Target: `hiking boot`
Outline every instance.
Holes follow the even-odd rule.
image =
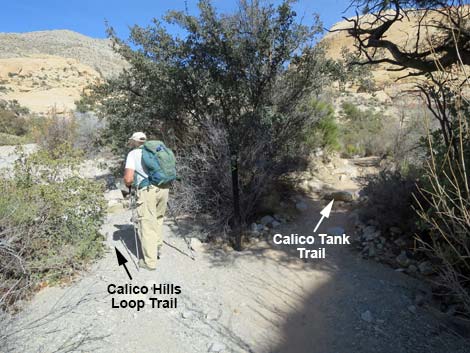
[[[162,255],[162,245],[159,245],[157,248],[157,258],[159,261]]]
[[[154,267],[150,267],[147,265],[143,259],[140,259],[138,263],[140,268],[146,269],[146,270],[150,271],[154,271],[157,269]]]

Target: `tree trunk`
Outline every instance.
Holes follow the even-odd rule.
[[[238,154],[231,154],[231,165],[232,187],[233,196],[234,216],[234,226],[233,228],[234,232],[233,237],[234,235],[234,244],[235,250],[240,251],[242,250],[241,233],[242,229],[241,224],[240,199],[239,194],[238,166]]]

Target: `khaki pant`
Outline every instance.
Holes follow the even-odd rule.
[[[139,226],[139,232],[142,248],[143,258],[147,266],[154,268],[156,267],[156,257],[157,247],[163,244],[163,236],[162,231],[164,216],[166,210],[168,197],[169,193],[169,189],[165,188],[160,188],[152,185],[152,186],[143,188],[137,191],[137,211]]]

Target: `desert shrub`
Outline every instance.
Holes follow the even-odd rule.
[[[314,99],[309,104],[312,110],[312,115],[314,115],[316,121],[312,127],[305,131],[305,147],[311,150],[318,148],[324,149],[330,151],[338,150],[340,148],[339,137],[340,130],[336,121],[334,109],[332,105],[323,101]]]
[[[89,156],[96,154],[103,144],[103,139],[102,135],[104,132],[105,122],[92,113],[78,113],[69,112],[65,114],[58,114],[52,111],[45,116],[32,119],[30,124],[31,126],[29,135],[31,139],[47,150],[52,151],[59,146],[68,143],[83,151]]]
[[[209,135],[195,134],[191,137],[193,142],[182,148],[178,149],[177,154],[178,163],[177,170],[180,180],[174,184],[174,190],[171,202],[173,215],[188,215],[197,216],[200,220],[202,216],[206,222],[206,232],[210,234],[220,230],[227,231],[232,209],[222,206],[231,200],[230,169],[230,157],[226,145],[227,134],[218,126],[209,126]],[[190,141],[189,136],[186,141]]]
[[[341,141],[344,154],[349,157],[356,155],[364,156],[373,155],[379,155],[385,153],[384,146],[384,142],[380,137],[379,133],[383,130],[382,114],[376,112],[372,109],[362,110],[352,103],[348,102],[343,102],[341,114],[343,118],[343,122],[341,132]]]
[[[0,132],[0,146],[11,145],[17,145],[24,144],[30,142],[30,141],[27,136],[19,136]]]
[[[411,237],[414,236],[418,219],[413,209],[414,195],[417,191],[417,186],[419,175],[419,171],[410,171],[407,175],[397,171],[383,171],[378,174],[369,176],[365,178],[366,184],[362,192],[366,195],[366,200],[361,210],[361,217],[366,220],[372,219],[376,220],[383,233],[386,235],[391,227],[398,227]]]
[[[31,131],[31,135],[35,142],[43,148],[52,151],[65,143],[69,143],[74,144],[76,140],[77,126],[74,116],[72,114],[62,115],[57,114],[55,110],[51,110],[46,116],[39,118],[33,120]]]
[[[104,120],[100,119],[94,114],[90,112],[84,113],[74,112],[75,126],[75,137],[74,146],[84,151],[89,156],[94,156],[101,150],[104,144],[103,133],[104,135],[104,129],[106,125]]]
[[[3,133],[11,135],[22,136],[26,135],[29,131],[29,122],[27,116],[29,114],[29,110],[27,108],[23,107],[16,101],[10,101],[0,100],[0,133]]]
[[[73,275],[77,270],[82,269],[92,260],[98,257],[103,252],[102,237],[99,232],[105,208],[102,185],[94,181],[83,179],[71,173],[67,176],[63,175],[65,169],[72,169],[79,161],[79,157],[74,149],[69,146],[62,146],[62,159],[52,155],[45,149],[29,156],[21,153],[10,178],[0,180],[3,191],[0,195],[0,309],[12,308],[17,301],[25,298],[41,284],[57,282],[66,276]]]
[[[426,240],[420,237],[421,249],[430,257],[434,258],[441,285],[446,296],[452,295],[461,304],[460,313],[470,316],[470,171],[470,105],[461,93],[453,93],[446,102],[450,112],[448,116],[450,129],[446,139],[443,130],[437,130],[428,135],[428,161],[423,184],[418,193],[425,200],[418,203],[417,212],[421,220],[420,225],[421,233],[429,235]]]

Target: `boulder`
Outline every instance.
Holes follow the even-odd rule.
[[[274,220],[273,216],[267,215],[265,216],[260,219],[260,223],[265,226],[273,222]]]
[[[285,223],[287,222],[286,218],[279,214],[275,214],[272,216],[276,219],[275,220],[281,223]]]
[[[345,230],[343,228],[339,227],[332,227],[327,229],[327,234],[331,235],[340,236],[344,234],[345,232]]]
[[[401,267],[405,268],[408,267],[410,263],[410,259],[407,256],[405,251],[403,251],[396,257],[396,261]]]
[[[428,261],[424,261],[420,263],[419,263],[418,267],[420,272],[424,275],[429,275],[433,273],[434,271],[432,264]]]
[[[254,222],[252,223],[251,223],[250,227],[250,231],[255,232],[259,231],[258,230],[258,224]]]
[[[203,249],[203,244],[200,239],[194,237],[190,239],[190,243],[192,248],[196,251],[199,251]]]
[[[371,312],[368,310],[362,313],[361,314],[361,319],[369,323],[373,321],[373,318]]]
[[[349,191],[334,191],[336,192],[329,193],[324,196],[324,199],[330,200],[333,199],[336,201],[351,202],[355,200],[356,198],[354,193]]]

